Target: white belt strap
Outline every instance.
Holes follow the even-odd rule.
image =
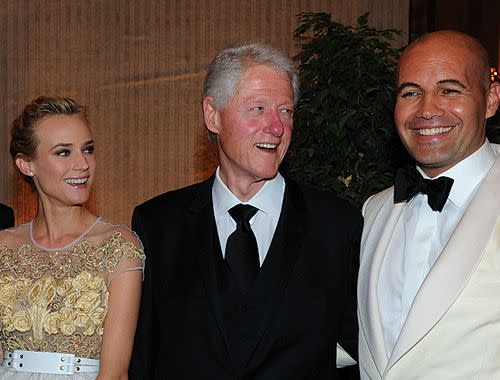
[[[77,357],[73,354],[50,352],[42,352],[18,350],[4,352],[2,366],[9,367],[21,372],[47,373],[54,374],[71,374],[83,372],[99,372],[99,359],[90,359]]]

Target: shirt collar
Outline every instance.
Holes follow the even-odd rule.
[[[220,176],[220,167],[218,167],[215,174],[215,177],[212,189],[212,195],[214,211],[216,216],[227,213],[229,209],[240,203],[249,204],[257,208],[264,213],[274,216],[278,216],[281,212],[281,208],[284,195],[285,183],[284,179],[279,172],[272,180],[267,180],[260,190],[249,200],[246,202],[242,202],[235,196],[221,179]]]
[[[458,207],[466,205],[474,191],[479,184],[493,165],[496,158],[495,152],[487,140],[477,151],[451,168],[437,176],[436,179],[442,176],[451,177],[454,181],[448,199]],[[429,178],[417,165],[417,168],[424,178]]]

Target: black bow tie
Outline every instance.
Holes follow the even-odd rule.
[[[454,181],[452,178],[446,177],[440,177],[434,180],[425,179],[415,167],[410,167],[398,168],[396,172],[394,191],[394,200],[396,203],[410,200],[419,193],[427,194],[428,198],[428,203],[432,210],[441,212],[445,204]]]

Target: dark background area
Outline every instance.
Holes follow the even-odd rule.
[[[451,29],[458,30],[471,35],[480,40],[485,46],[490,56],[491,64],[498,69],[499,54],[500,10],[500,0],[410,0],[410,6],[409,29],[409,38],[410,42],[422,35],[428,32],[445,29]]]

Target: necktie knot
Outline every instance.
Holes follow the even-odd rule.
[[[414,166],[410,167],[399,168],[396,173],[394,191],[394,200],[396,203],[410,200],[419,193],[427,194],[428,198],[428,203],[432,210],[441,212],[445,204],[452,187],[454,180],[448,177],[440,177],[434,180],[426,179],[422,176]]]
[[[238,225],[242,223],[244,221],[249,222],[251,218],[255,215],[258,210],[258,209],[253,206],[249,205],[239,204],[233,207],[228,211],[230,215],[237,224]]]

